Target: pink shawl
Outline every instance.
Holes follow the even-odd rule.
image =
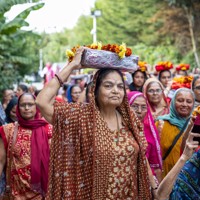
[[[135,91],[128,93],[128,100],[130,105],[132,105],[135,100],[138,96],[142,96],[146,101],[147,107],[147,113],[144,118],[143,125],[144,123],[144,133],[146,137],[147,141],[147,142],[153,140],[153,142],[156,148],[157,149],[153,151],[154,156],[152,156],[152,151],[150,156],[150,152],[148,152],[148,147],[147,150],[146,155],[148,159],[148,160],[153,158],[150,157],[152,157],[156,158],[152,160],[153,163],[150,162],[150,166],[153,168],[158,168],[162,169],[162,159],[160,145],[160,140],[158,132],[155,126],[153,118],[151,113],[150,108],[146,99],[143,94],[143,93]]]

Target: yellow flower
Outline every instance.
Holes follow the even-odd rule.
[[[138,64],[139,67],[142,72],[145,72],[147,69],[147,63],[143,61],[139,61]]]
[[[97,44],[98,48],[96,49],[101,50],[102,48],[102,43],[101,42],[97,42]]]
[[[126,49],[126,45],[127,44],[123,43],[119,46],[120,53],[119,51],[119,54],[118,54],[120,58],[124,58],[125,57]]]
[[[75,53],[70,50],[68,48],[66,51],[66,55],[69,59],[74,57],[75,54],[73,54]]]
[[[185,70],[186,70],[186,67],[184,66],[180,69]]]
[[[97,49],[100,50],[102,49],[102,43],[100,42],[95,42],[93,43],[89,46],[93,49]]]

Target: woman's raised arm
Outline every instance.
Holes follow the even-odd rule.
[[[38,95],[36,99],[36,103],[40,110],[42,114],[49,123],[53,123],[53,118],[52,120],[54,110],[53,105],[58,91],[61,85],[61,81],[62,83],[66,82],[69,76],[73,70],[82,68],[80,64],[82,55],[84,48],[82,47],[77,50],[77,51],[72,62],[65,66],[62,71],[58,73],[58,75],[53,78],[42,90]]]
[[[188,137],[186,143],[183,153],[175,165],[170,171],[167,175],[162,181],[159,186],[157,192],[157,196],[158,200],[163,200],[168,199],[172,190],[177,177],[181,170],[184,165],[188,159],[190,159],[194,152],[194,151],[198,146],[198,141],[193,141],[193,138],[196,137],[200,137],[200,136],[198,133],[194,133],[190,132]]]

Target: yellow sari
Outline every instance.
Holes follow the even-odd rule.
[[[162,157],[164,156],[171,145],[174,139],[179,133],[180,131],[177,126],[171,124],[167,121],[164,120],[164,122],[163,129],[162,129],[160,137],[161,137],[160,143],[161,145]],[[170,153],[167,157],[163,162],[163,179],[167,174],[173,167],[178,160],[180,156],[181,144],[182,140],[182,136],[181,136],[176,143]],[[156,128],[158,124],[158,120],[156,123]]]

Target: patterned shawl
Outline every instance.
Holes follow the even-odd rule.
[[[200,200],[200,150],[199,150],[193,154],[192,158],[188,161],[186,163],[179,174],[175,183],[172,191],[170,195],[170,200],[186,200],[184,199],[191,200]]]
[[[58,200],[62,199],[75,200],[102,200],[106,199],[108,180],[108,170],[112,165],[112,154],[109,153],[111,148],[110,144],[112,144],[109,134],[110,134],[104,120],[101,116],[98,108],[95,103],[94,91],[96,84],[96,79],[99,73],[97,72],[93,81],[92,92],[93,96],[90,104],[82,104],[54,103],[54,130],[51,145],[50,170],[49,175],[49,185],[46,200]],[[139,200],[148,200],[152,198],[150,189],[145,152],[146,140],[144,136],[141,124],[130,109],[126,95],[123,102],[118,109],[122,116],[124,121],[132,132],[140,148],[137,165],[138,177],[137,176]]]

